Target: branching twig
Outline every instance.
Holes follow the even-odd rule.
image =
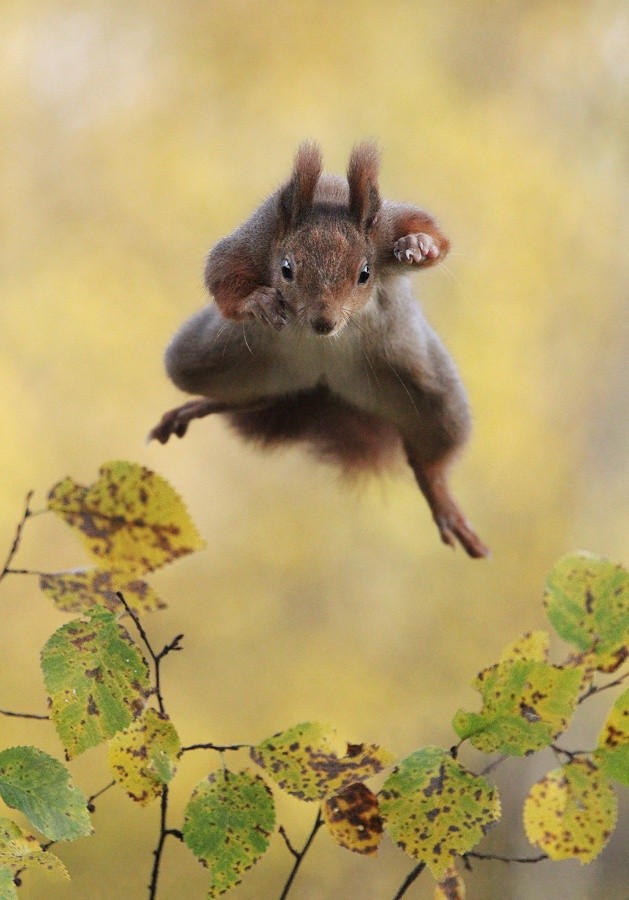
[[[23,529],[27,519],[32,515],[30,508],[30,503],[34,493],[31,489],[26,495],[24,509],[21,519],[16,528],[15,536],[3,567],[0,573],[0,582],[7,574],[11,573],[11,563],[19,548],[21,540]]]
[[[629,676],[629,670],[614,680],[603,685],[595,686],[591,684],[588,688],[577,700],[577,704],[580,704],[590,697],[613,687],[621,685]]]
[[[26,719],[43,720],[50,720],[50,716],[46,714],[23,713],[1,709],[0,710],[0,714],[9,717],[13,717]]]
[[[280,831],[290,852],[295,858],[295,862],[280,896],[279,900],[283,900],[287,897],[300,866],[312,843],[318,831],[325,822],[321,814],[321,809],[319,809],[312,829],[301,851],[296,851],[288,839],[283,828]]]
[[[212,750],[221,753],[227,751],[237,751],[243,749],[250,749],[254,745],[248,744],[219,745],[212,743],[197,743],[195,744],[185,746],[180,749],[178,755],[180,757],[185,753],[196,750]]]
[[[420,875],[426,866],[425,862],[421,862],[410,872],[394,897],[393,900],[398,900],[405,894],[408,889]]]

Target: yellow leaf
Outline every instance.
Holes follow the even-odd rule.
[[[123,612],[123,606],[115,593],[121,592],[129,606],[136,612],[149,612],[165,608],[165,604],[145,580],[138,578],[132,578],[129,572],[96,568],[54,573],[45,573],[40,576],[40,587],[54,602],[58,609],[67,612],[84,612],[97,606],[101,606],[115,612]]]
[[[446,872],[444,876],[435,887],[434,900],[465,900],[466,893],[465,886],[462,876],[458,872],[455,866],[451,866]]]
[[[76,531],[89,555],[103,568],[121,570],[138,575],[151,571],[205,546],[180,497],[164,478],[139,465],[118,460],[102,466],[98,480],[88,487],[76,484],[70,476],[58,483],[49,493],[48,507]]]
[[[615,826],[617,814],[615,795],[608,781],[595,764],[588,757],[574,759],[565,765],[550,772],[540,781],[532,787],[524,806],[524,825],[528,839],[547,853],[550,858],[556,860],[576,858],[583,863],[589,863],[599,854],[606,844]]]
[[[548,633],[544,631],[539,630],[532,632],[528,632],[518,639],[505,647],[499,659],[499,663],[503,663],[514,662],[518,660],[527,660],[546,661],[548,657],[549,645],[550,641]]]
[[[363,855],[371,855],[376,853],[380,842],[383,830],[382,820],[379,813],[378,798],[362,782],[351,785],[338,795],[325,800],[322,809],[322,814],[331,835],[340,846]]]
[[[176,730],[169,720],[150,707],[127,728],[117,733],[109,743],[108,762],[114,778],[131,798],[142,805],[146,805],[159,796],[162,791],[163,784],[171,780],[175,773],[177,757],[181,746]]]
[[[0,869],[7,869],[13,877],[22,868],[37,868],[45,871],[54,876],[70,880],[68,872],[59,858],[43,849],[35,836],[21,828],[9,818],[0,818]]]

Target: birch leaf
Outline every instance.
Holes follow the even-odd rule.
[[[90,568],[57,573],[48,573],[40,575],[40,589],[49,596],[61,611],[68,612],[85,613],[98,606],[120,613],[124,609],[116,593],[121,592],[129,606],[138,613],[152,612],[167,607],[146,581],[138,577],[135,578],[125,571]]]
[[[126,728],[114,735],[109,744],[108,763],[115,779],[131,798],[142,805],[146,805],[161,795],[163,785],[172,779],[176,771],[177,757],[181,744],[175,728],[169,720],[153,709],[147,709]]]
[[[323,801],[322,814],[330,834],[340,846],[363,855],[372,855],[376,853],[383,833],[382,819],[379,813],[378,797],[361,782],[348,786],[342,793]]]

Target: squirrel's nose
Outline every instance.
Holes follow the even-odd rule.
[[[323,335],[331,334],[335,327],[335,323],[323,317],[318,317],[312,321],[312,327],[316,334]]]

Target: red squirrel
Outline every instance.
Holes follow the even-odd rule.
[[[299,146],[290,179],[261,204],[248,220],[210,250],[205,269],[205,284],[215,300],[182,325],[164,354],[167,373],[179,389],[202,396],[166,413],[148,436],[165,443],[172,434],[182,437],[192,419],[223,412],[242,435],[267,446],[291,442],[308,443],[317,454],[349,471],[380,469],[403,451],[431,510],[443,541],[453,547],[457,539],[472,558],[485,557],[489,553],[448,491],[447,469],[470,433],[470,416],[466,396],[453,362],[414,301],[408,274],[442,261],[450,244],[431,214],[413,205],[382,200],[378,186],[379,152],[372,142],[359,143],[351,152],[346,178],[322,173],[322,155],[317,144],[306,142]]]

